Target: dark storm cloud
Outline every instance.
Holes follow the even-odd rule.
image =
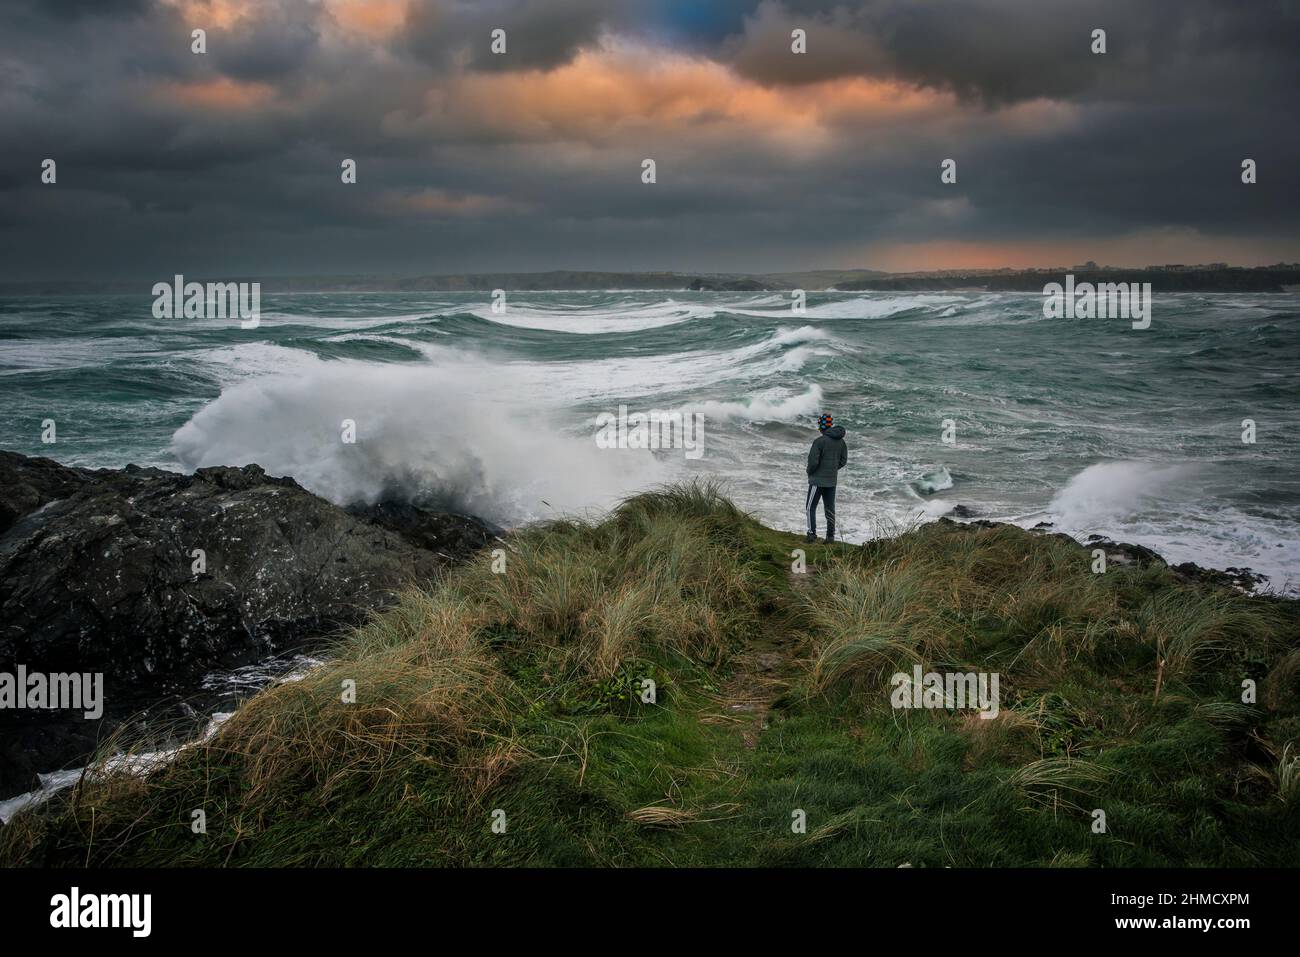
[[[304,69],[312,55],[318,50],[320,39],[316,12],[308,5],[284,6],[269,4],[258,9],[248,22],[241,22],[237,29],[212,31],[211,54],[216,69],[223,74],[242,80],[269,80],[293,75]]]
[[[51,20],[68,20],[88,17],[119,18],[143,13],[156,6],[156,0],[9,0],[12,8],[10,13],[37,16]]]
[[[420,1],[407,8],[266,0],[228,19],[221,4],[142,2],[14,4],[0,11],[0,275],[6,278],[212,273],[368,273],[550,268],[774,269],[862,261],[853,251],[888,242],[1032,243],[1037,239],[1113,237],[1169,229],[1269,243],[1294,259],[1300,218],[1300,133],[1294,110],[1300,23],[1293,4],[1220,5],[1199,0],[1076,4],[1029,2],[687,2],[683,0]],[[941,185],[937,164],[950,155],[959,161],[959,186]],[[656,186],[640,183],[640,162],[650,155],[660,164]],[[1244,156],[1260,161],[1260,184],[1239,183]],[[59,160],[57,187],[38,182],[44,157]],[[360,163],[356,187],[338,182],[344,156]],[[189,52],[194,26],[208,30],[208,55]],[[808,30],[808,54],[790,53],[790,30]],[[1093,27],[1107,29],[1107,55],[1088,51]],[[507,29],[509,54],[490,53],[489,33]]]
[[[1274,82],[1300,77],[1294,52],[1300,45],[1300,14],[1291,2],[1262,3],[1247,9],[1210,0],[1106,0],[1084,4],[1045,3],[1040,0],[969,0],[949,3],[873,0],[856,5],[812,2],[779,3],[766,0],[747,18],[743,31],[725,41],[726,52],[741,73],[767,83],[806,83],[852,75],[898,78],[994,105],[1039,97],[1067,98],[1089,93],[1142,96],[1156,86],[1208,77],[1244,88],[1243,75],[1262,70]],[[809,32],[810,56],[788,57],[791,30],[799,26]],[[1092,30],[1105,29],[1108,49],[1105,57],[1091,54]],[[1290,93],[1280,86],[1267,92],[1279,98]]]
[[[618,19],[619,5],[605,0],[551,0],[545,4],[516,0],[492,0],[470,3],[441,1],[414,5],[406,22],[405,41],[409,50],[420,60],[442,69],[458,61],[474,69],[499,70],[549,69],[569,61],[579,49],[596,41],[608,21]],[[495,28],[506,32],[508,56],[492,54],[488,40]]]

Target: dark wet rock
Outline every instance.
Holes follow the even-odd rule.
[[[28,458],[17,454],[0,452],[0,490],[4,491],[0,499],[0,534],[6,532],[19,520],[53,501],[67,497],[82,487],[87,480],[85,470],[69,468],[51,460],[42,458]]]
[[[426,506],[396,500],[367,505],[359,504],[346,507],[349,514],[394,532],[409,544],[435,553],[448,560],[460,560],[495,541],[505,534],[502,528],[475,517],[435,510]]]
[[[328,635],[388,603],[401,587],[433,577],[449,562],[464,557],[491,539],[494,529],[469,517],[393,507],[354,515],[309,492],[289,478],[270,477],[258,466],[206,468],[189,475],[129,466],[119,471],[69,468],[49,460],[0,451],[0,631],[0,671],[12,674],[20,663],[33,672],[102,673],[108,717],[102,722],[69,721],[63,712],[0,710],[0,796],[25,789],[27,770],[49,771],[87,753],[87,743],[118,717],[151,701],[196,691],[205,672],[244,665]],[[204,566],[196,569],[196,550],[202,550]]]
[[[962,504],[957,504],[947,513],[945,517],[957,519],[968,519],[976,517],[979,513],[972,507]]]
[[[34,512],[20,516],[0,538],[0,668],[19,661],[54,671],[100,671],[121,681],[142,682],[264,657],[277,646],[355,619],[408,581],[433,576],[442,561],[436,553],[415,547],[396,533],[354,516],[301,488],[292,479],[268,477],[258,466],[201,469],[192,476],[132,467],[120,472],[82,472],[84,483],[63,483],[64,498],[49,496]],[[25,476],[36,492],[47,466],[44,462]],[[202,550],[204,567],[196,568],[196,550]]]
[[[1045,530],[1034,529],[1035,532],[1045,537],[1053,538],[1077,547],[1079,544],[1075,538],[1065,533],[1059,532],[1054,532],[1044,529]]]
[[[1188,561],[1171,567],[1173,571],[1182,579],[1233,588],[1249,592],[1255,590],[1268,581],[1266,576],[1256,573],[1247,568],[1231,567],[1222,570],[1204,568]]]
[[[1097,534],[1085,538],[1084,546],[1090,550],[1101,549],[1105,551],[1108,564],[1136,564],[1140,566],[1156,565],[1163,566],[1167,564],[1161,556],[1150,548],[1128,543],[1118,543]]]

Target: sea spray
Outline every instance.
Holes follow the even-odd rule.
[[[658,450],[682,449],[686,459],[700,459],[703,455],[705,416],[697,412],[651,410],[629,412],[627,404],[620,404],[617,413],[604,412],[597,416],[595,441],[598,448],[606,450]]]
[[[399,499],[472,514],[506,525],[552,514],[608,505],[638,488],[664,479],[666,472],[650,453],[629,457],[604,455],[589,441],[555,428],[559,416],[534,396],[523,400],[511,390],[508,367],[498,367],[497,381],[486,381],[475,367],[434,369],[405,365],[374,365],[350,361],[323,364],[309,372],[258,378],[231,386],[175,433],[171,446],[185,468],[257,462],[270,474],[291,476],[303,486],[339,504]],[[341,440],[340,423],[353,423],[356,442]]]
[[[1073,477],[1053,498],[1047,511],[1064,525],[1095,530],[1110,522],[1129,517],[1154,498],[1168,501],[1172,490],[1195,475],[1195,466],[1189,463],[1155,463],[1135,461],[1102,462],[1088,467]],[[1194,489],[1188,488],[1186,494],[1195,494]]]

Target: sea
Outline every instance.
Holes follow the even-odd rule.
[[[155,318],[151,290],[136,295],[0,297],[0,448],[90,467],[153,466],[175,470],[255,463],[338,503],[402,496],[481,516],[507,528],[563,515],[594,518],[637,490],[697,476],[716,478],[738,504],[774,528],[803,531],[806,455],[822,412],[847,429],[848,463],[839,476],[839,536],[856,543],[956,514],[1144,544],[1171,561],[1251,569],[1268,577],[1268,590],[1296,595],[1300,579],[1300,294],[1155,294],[1149,329],[1118,319],[1044,317],[1042,296],[1032,294],[811,292],[803,303],[780,293],[630,291],[481,293],[328,293],[263,295],[255,329],[232,319]],[[619,413],[680,413],[700,425],[695,448],[609,448],[598,436]]]

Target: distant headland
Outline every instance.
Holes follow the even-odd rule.
[[[489,292],[497,288],[513,291],[555,291],[632,290],[782,292],[798,288],[811,291],[939,291],[1040,292],[1048,283],[1062,283],[1069,274],[1079,283],[1150,283],[1154,292],[1228,292],[1275,293],[1300,291],[1300,262],[1251,267],[1233,266],[1223,263],[1129,267],[1100,266],[1092,261],[1075,266],[1017,269],[1010,268],[890,272],[867,269],[817,270],[765,273],[572,271],[456,273],[406,277],[364,275],[352,276],[232,276],[208,277],[222,281],[258,281],[263,293],[396,292]],[[132,280],[89,281],[28,280],[0,282],[0,295],[131,294],[151,284]]]

